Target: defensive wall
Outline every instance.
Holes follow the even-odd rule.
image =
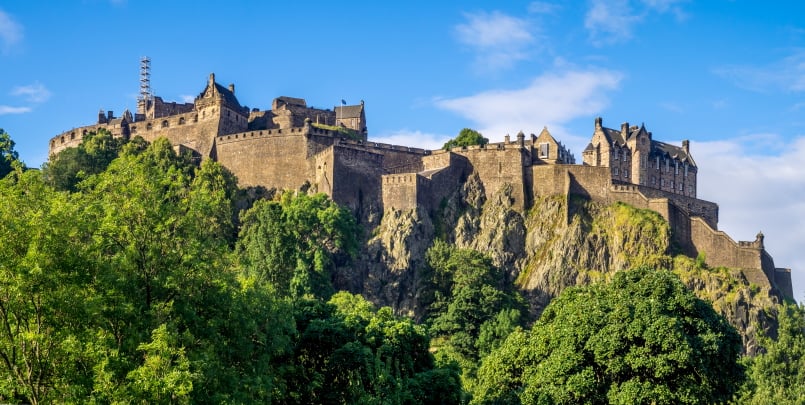
[[[754,242],[736,242],[725,233],[716,229],[718,210],[717,204],[660,190],[629,184],[613,184],[609,176],[609,170],[605,167],[565,165],[549,165],[545,166],[532,166],[535,196],[543,196],[557,194],[580,196],[590,200],[605,203],[623,202],[638,208],[649,209],[658,213],[667,220],[672,232],[672,237],[686,256],[695,257],[703,253],[707,264],[714,267],[720,266],[741,269],[748,281],[762,287],[767,287],[784,297],[793,297],[790,269],[776,268],[772,257],[765,251],[761,234]]]

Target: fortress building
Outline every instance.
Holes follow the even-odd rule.
[[[487,201],[504,189],[514,209],[525,212],[537,198],[550,195],[578,196],[603,203],[622,202],[657,212],[669,222],[676,244],[691,258],[704,251],[709,265],[742,269],[749,282],[768,287],[781,297],[793,297],[789,269],[777,268],[765,249],[762,233],[751,242],[736,242],[718,229],[718,205],[695,197],[698,168],[690,152],[689,141],[683,141],[681,147],[658,141],[644,128],[622,124],[620,130],[605,128],[602,119],[596,117],[591,141],[582,153],[583,165],[576,164],[573,154],[545,128],[537,135],[520,132],[513,137],[506,135],[503,142],[444,150],[428,150],[369,141],[364,103],[321,109],[309,107],[303,98],[275,97],[270,110],[250,109],[237,101],[234,85],[221,86],[212,75],[193,103],[166,102],[143,91],[134,116],[128,111],[116,118],[112,111],[100,112],[96,123],[61,133],[50,140],[50,155],[78,145],[87,134],[104,128],[117,137],[167,138],[178,153],[190,153],[196,160],[215,159],[237,176],[241,187],[258,186],[281,189],[309,189],[327,194],[335,201],[351,209],[361,223],[372,229],[388,211],[420,210],[436,216],[443,201],[460,190],[470,176],[479,179]]]

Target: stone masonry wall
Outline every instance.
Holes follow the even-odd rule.
[[[512,184],[512,196],[514,200],[513,206],[522,210],[526,208],[527,204],[524,182],[524,167],[531,162],[525,162],[524,151],[518,146],[507,146],[503,144],[496,144],[486,147],[471,147],[453,148],[452,152],[465,157],[470,163],[474,171],[478,173],[480,179],[484,186],[487,200],[491,198],[505,183]]]
[[[235,174],[241,187],[264,185],[262,186],[292,189],[299,189],[305,182],[315,179],[315,161],[308,161],[308,140],[304,135],[301,128],[292,128],[287,130],[279,129],[253,131],[237,134],[220,136],[216,138],[217,159],[224,166]]]
[[[374,152],[342,145],[334,145],[333,178],[333,188],[331,196],[336,201],[352,210],[360,221],[367,223],[372,223],[379,220],[383,212],[381,184],[382,169],[384,156]]]

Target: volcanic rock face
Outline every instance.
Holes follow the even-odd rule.
[[[360,293],[379,305],[390,306],[398,313],[421,319],[427,312],[422,297],[426,296],[428,270],[425,255],[436,237],[458,247],[477,250],[491,257],[495,265],[503,269],[508,281],[517,285],[529,301],[531,321],[537,319],[549,302],[566,288],[610,279],[616,271],[642,266],[672,270],[701,298],[708,301],[742,333],[746,352],[757,352],[756,336],[760,329],[774,336],[777,298],[769,291],[747,281],[740,269],[708,268],[702,261],[676,254],[668,225],[658,214],[619,203],[607,206],[574,197],[553,196],[537,199],[526,213],[514,209],[510,186],[505,185],[486,198],[483,186],[476,175],[470,175],[460,190],[444,199],[436,213],[422,210],[386,211],[379,226],[367,231],[368,239],[359,258],[347,268],[339,268],[335,276],[336,287]]]

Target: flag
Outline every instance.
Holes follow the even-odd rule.
[[[346,105],[347,104],[345,100],[343,99],[342,98],[341,103],[342,105]]]

